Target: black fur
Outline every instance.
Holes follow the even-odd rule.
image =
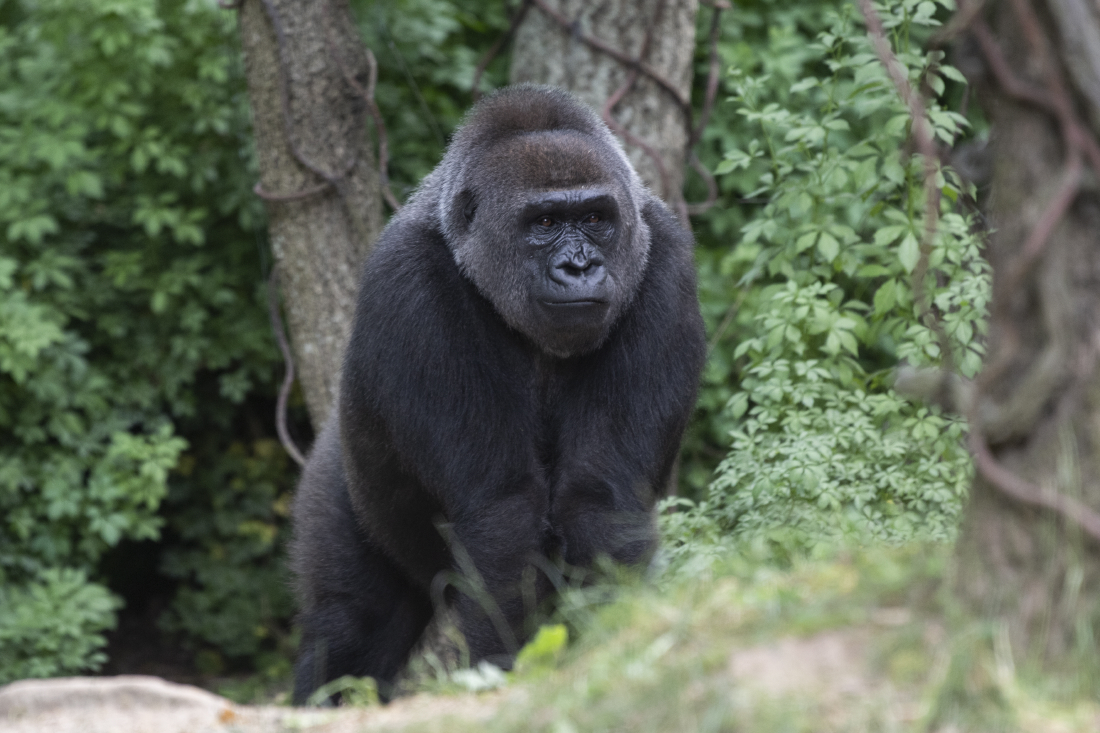
[[[526,85],[500,91],[474,108],[440,164],[384,232],[365,265],[336,415],[321,433],[303,475],[294,509],[292,561],[301,601],[302,650],[296,668],[295,700],[302,703],[319,684],[345,674],[373,676],[384,684],[393,680],[432,614],[429,589],[437,574],[457,567],[447,541],[467,553],[509,629],[496,627],[481,601],[459,592],[453,602],[473,660],[489,659],[505,666],[523,638],[521,581],[536,555],[586,567],[600,554],[632,565],[646,560],[656,544],[651,507],[667,483],[692,406],[705,349],[695,287],[692,239],[663,203],[645,189],[607,128],[591,111],[564,92]]]

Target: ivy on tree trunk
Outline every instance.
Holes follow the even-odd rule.
[[[1096,125],[1100,118],[1100,8],[1084,0],[1012,0],[996,4],[991,15],[972,27],[983,77],[975,80],[992,127],[993,182],[988,214],[993,233],[988,255],[994,270],[994,293],[988,350],[972,424],[978,442],[978,471],[958,544],[957,594],[978,614],[993,619],[1007,635],[1018,655],[1064,662],[1076,651],[1095,656],[1095,634],[1100,616],[1100,547],[1079,515],[1100,510],[1100,211],[1095,185],[1081,185],[1081,169],[1097,168]],[[1075,504],[1080,510],[1057,509]]]
[[[343,353],[353,315],[360,266],[383,224],[379,178],[366,130],[367,103],[358,89],[367,87],[368,58],[345,0],[244,0],[240,9],[240,34],[244,53],[260,173],[259,191],[267,201],[270,239],[276,262],[299,379],[315,431],[319,430],[336,398]]]

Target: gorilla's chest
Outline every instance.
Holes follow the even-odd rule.
[[[590,430],[597,424],[603,425],[605,430],[614,429],[608,423],[606,408],[591,396],[589,387],[593,376],[591,370],[586,368],[584,359],[557,360],[552,357],[539,357],[531,378],[530,404],[532,411],[534,460],[552,498],[566,475],[576,473],[583,463],[591,461],[586,446],[591,440]]]

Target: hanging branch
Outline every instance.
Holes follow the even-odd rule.
[[[263,200],[284,202],[302,200],[321,193],[332,187],[339,191],[341,184],[350,174],[357,162],[353,157],[344,169],[336,174],[326,171],[308,158],[297,144],[294,136],[291,110],[285,30],[272,0],[260,0],[275,33],[279,59],[280,95],[286,141],[293,156],[300,164],[323,179],[323,183],[296,192],[279,194],[264,191],[258,182],[252,191]],[[368,84],[365,89],[348,67],[338,50],[333,31],[334,18],[332,0],[327,0],[325,8],[328,22],[324,25],[329,44],[329,51],[349,86],[362,97],[375,126],[378,139],[378,173],[383,197],[393,210],[399,210],[402,206],[391,190],[388,173],[388,147],[386,126],[374,97],[377,79],[377,62],[371,50],[367,48]],[[239,11],[243,0],[217,0],[220,8]]]
[[[273,331],[285,364],[285,374],[278,396],[276,410],[276,428],[279,439],[286,452],[300,467],[304,467],[306,460],[290,435],[287,425],[287,408],[289,396],[295,378],[293,358],[286,335],[279,308],[277,283],[278,277],[278,268],[273,268],[267,285],[268,309]]]
[[[672,97],[688,119],[688,129],[691,129],[692,110],[689,101],[682,96],[674,85],[640,57],[635,58],[582,30],[579,23],[570,20],[544,0],[531,0],[545,15],[559,24],[570,36],[603,53],[617,60],[625,66],[647,76]],[[648,31],[653,31],[653,23]]]
[[[325,24],[326,36],[329,42],[329,53],[337,64],[345,81],[363,100],[374,123],[378,141],[378,171],[380,187],[384,199],[394,211],[400,210],[401,204],[391,190],[388,173],[388,142],[386,126],[375,99],[375,93],[377,82],[377,61],[371,49],[365,49],[368,67],[368,82],[365,89],[349,68],[338,48],[333,32],[335,21],[333,10],[333,0],[328,0],[325,5],[329,23]]]
[[[672,196],[669,174],[659,152],[639,137],[631,133],[614,119],[612,112],[614,108],[634,86],[641,74],[636,64],[628,74],[625,82],[606,100],[601,112],[602,119],[608,127],[632,144],[642,149],[653,161],[657,168],[661,183],[662,197],[667,199]],[[659,26],[668,0],[658,0],[652,20],[648,27],[636,60],[640,65],[648,54],[651,46],[655,28]],[[686,209],[678,212],[686,225]],[[680,197],[676,196],[677,203],[681,203]]]
[[[262,6],[275,34],[279,60],[280,93],[281,107],[284,124],[284,131],[288,147],[296,160],[304,167],[325,181],[328,185],[338,189],[340,181],[353,169],[356,163],[354,159],[350,161],[342,173],[332,173],[324,169],[306,156],[298,146],[294,132],[291,108],[287,54],[285,29],[272,0],[260,0]],[[272,197],[273,201],[278,194],[258,193],[263,198]],[[296,196],[301,194],[284,194],[283,196]],[[281,200],[291,200],[285,197]]]
[[[912,287],[922,321],[933,329],[940,347],[946,373],[954,373],[953,355],[949,339],[928,301],[924,285],[938,227],[941,192],[935,182],[940,164],[940,153],[935,143],[923,99],[910,85],[906,71],[894,55],[881,20],[871,0],[858,0],[859,7],[864,16],[872,43],[899,96],[908,109],[912,122],[912,132],[917,151],[922,157],[924,171],[925,225],[920,245],[918,262],[912,274]]]

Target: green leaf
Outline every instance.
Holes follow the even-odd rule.
[[[874,238],[874,244],[881,246],[885,246],[891,244],[909,230],[909,225],[892,225],[879,228],[875,233]]]
[[[738,392],[730,399],[727,405],[727,411],[734,420],[739,419],[744,415],[748,408],[748,395],[744,392]]]
[[[564,624],[542,625],[533,637],[519,652],[516,657],[516,670],[525,672],[533,669],[553,667],[561,656],[565,649],[568,642],[568,630]]]
[[[898,258],[907,273],[912,273],[916,266],[920,258],[920,251],[919,244],[916,238],[912,233],[908,233],[903,239],[898,248]]]
[[[881,316],[890,312],[896,304],[897,300],[897,285],[896,280],[891,279],[882,284],[875,292],[873,303],[875,316]]]
[[[795,247],[796,252],[801,252],[812,247],[821,233],[815,230],[805,233],[796,240]]]
[[[813,77],[805,77],[791,86],[789,90],[791,94],[797,94],[820,85],[820,81]]]
[[[827,262],[832,262],[839,255],[840,245],[839,241],[828,232],[822,232],[817,244],[818,251]]]
[[[55,217],[45,214],[39,214],[27,218],[15,221],[7,227],[7,238],[11,241],[25,240],[32,244],[40,244],[46,235],[59,233],[60,229]]]

